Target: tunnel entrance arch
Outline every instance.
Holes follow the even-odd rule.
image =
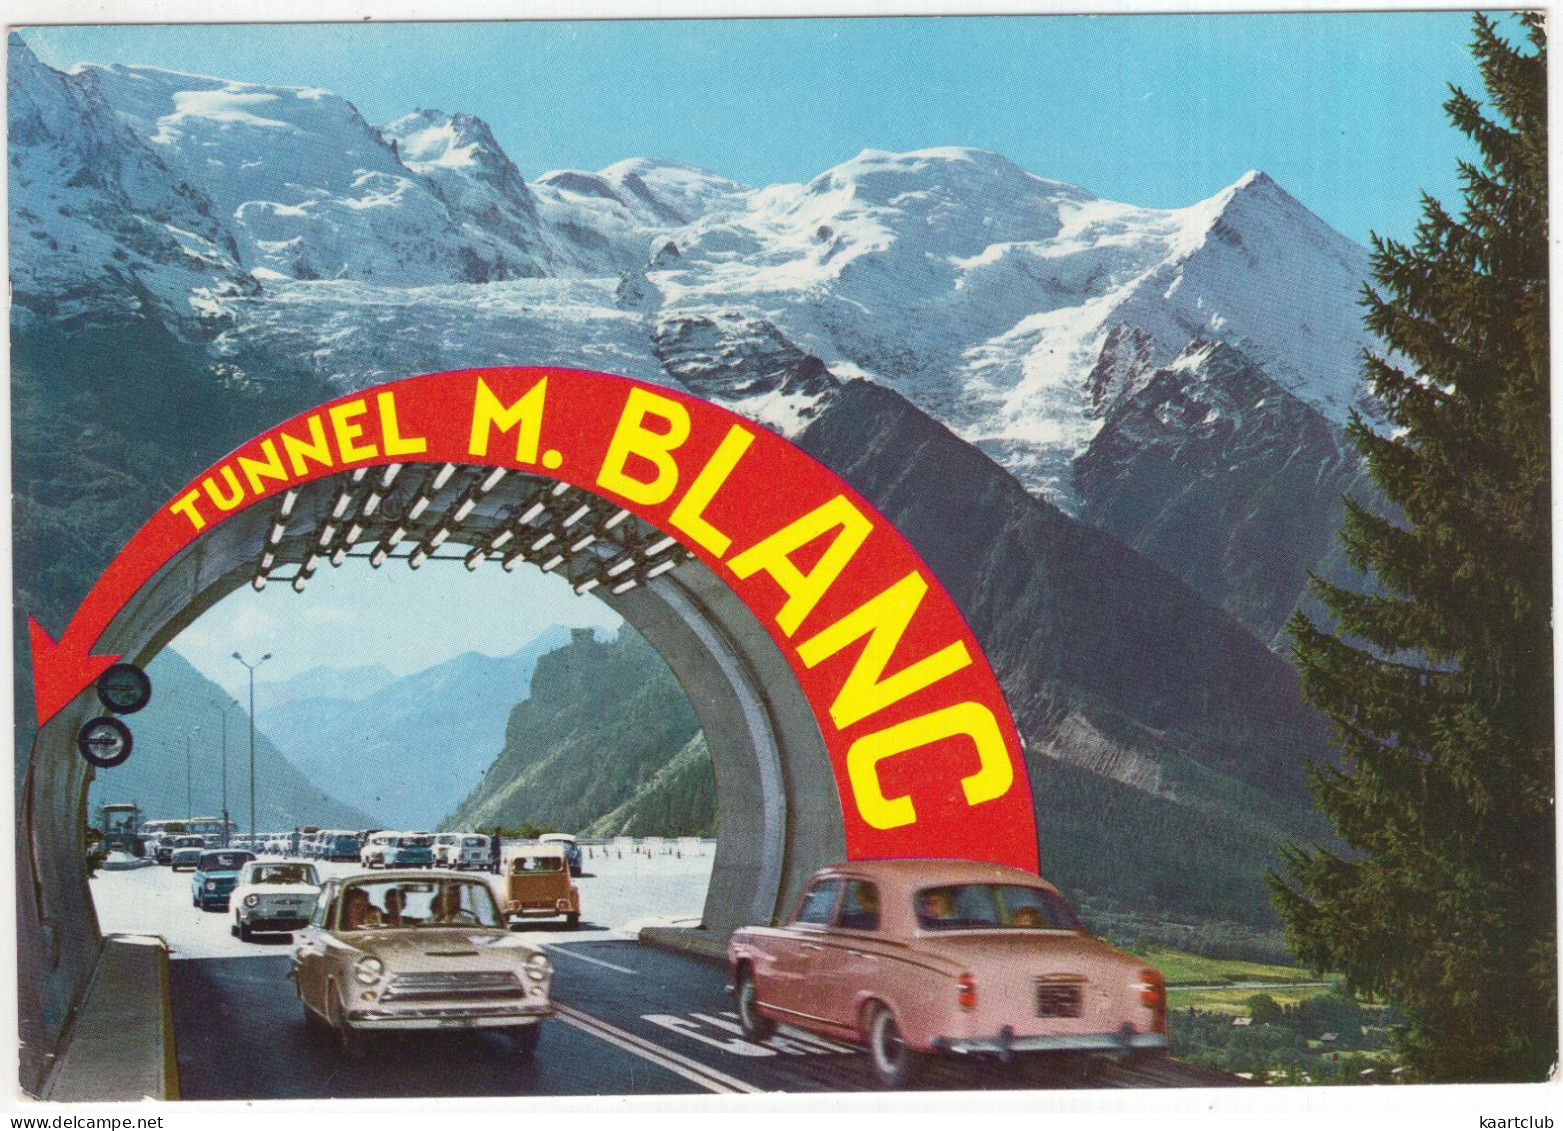
[[[715,930],[774,918],[815,868],[845,857],[954,856],[1036,868],[1036,829],[1020,743],[994,676],[964,620],[914,550],[868,502],[789,442],[705,401],[627,379],[577,370],[509,368],[426,375],[347,395],[266,431],[196,478],[142,528],[100,578],[58,640],[31,623],[38,732],[25,778],[19,824],[18,920],[24,994],[35,992],[41,1049],[89,977],[99,942],[80,845],[88,768],[75,752],[76,729],[103,710],[88,689],[98,673],[121,657],[143,665],[205,609],[243,584],[306,587],[316,571],[356,555],[377,566],[459,556],[467,569],[535,566],[603,599],[660,651],[688,695],[711,748],[721,826],[704,921]]]

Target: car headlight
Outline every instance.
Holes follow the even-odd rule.
[[[253,908],[259,904],[259,896],[255,894],[250,894],[245,897],[244,902],[245,906]]]
[[[543,981],[551,975],[552,971],[551,961],[544,955],[540,953],[533,955],[526,960],[525,967],[528,977],[535,981]]]
[[[357,981],[366,986],[374,984],[380,980],[384,972],[384,963],[376,957],[371,955],[365,955],[357,960],[354,964],[354,975]]]
[[[216,881],[212,880],[205,881],[205,890],[211,891],[215,891],[217,887]]]

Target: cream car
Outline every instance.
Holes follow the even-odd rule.
[[[291,973],[308,1022],[329,1028],[346,1056],[362,1056],[364,1036],[381,1030],[497,1028],[508,1030],[518,1051],[529,1056],[537,1047],[541,1021],[553,1012],[549,994],[553,968],[546,955],[512,935],[486,881],[449,872],[394,871],[326,881],[309,925],[296,934]]]
[[[308,923],[320,891],[320,880],[313,864],[292,862],[252,861],[244,866],[236,887],[229,898],[233,919],[231,933],[247,942],[256,933],[297,931]]]

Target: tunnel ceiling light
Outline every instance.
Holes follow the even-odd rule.
[[[519,520],[519,524],[524,526],[529,524],[540,514],[545,510],[544,505],[540,502],[534,502],[531,507],[527,510]]]
[[[300,593],[304,592],[309,580],[310,575],[301,571],[293,578],[292,587],[296,593]]]
[[[406,536],[406,528],[402,525],[398,525],[392,531],[385,541],[387,551],[392,549]]]
[[[268,539],[268,543],[272,545],[279,544],[283,538],[285,533],[285,524],[279,521],[274,523],[271,529]]]
[[[459,503],[452,515],[452,520],[458,523],[466,519],[476,505],[476,498],[470,495],[468,495]]]
[[[264,590],[267,584],[267,578],[263,575],[257,575],[252,582],[252,587],[258,592]]]
[[[638,583],[637,579],[631,578],[612,588],[611,592],[616,595],[626,592],[634,588]]]
[[[275,553],[269,550],[262,555],[260,562],[260,569],[263,571],[269,571],[274,563],[275,559]]]
[[[541,565],[541,569],[545,572],[550,572],[556,567],[564,561],[564,555],[557,554]]]
[[[577,553],[589,546],[597,540],[596,534],[589,534],[569,547],[572,553]]]
[[[279,512],[281,517],[285,519],[291,515],[298,498],[299,492],[293,489],[289,489],[284,495],[282,503]]]
[[[327,523],[322,529],[318,544],[323,548],[329,545],[333,538],[336,532],[335,524]]]
[[[319,561],[319,557],[318,553],[311,553],[302,568],[305,573],[313,573],[317,568]]]
[[[338,496],[333,507],[332,516],[335,519],[341,519],[346,512],[351,501],[352,496],[349,491],[344,490]]]
[[[674,568],[679,564],[676,560],[670,559],[658,564],[647,571],[645,577],[649,580],[669,571]]]
[[[563,496],[570,488],[570,484],[560,481],[555,483],[551,490],[551,494],[556,497]]]
[[[480,486],[480,491],[486,493],[490,491],[504,478],[508,469],[497,467],[491,470]]]
[[[352,472],[351,481],[354,484],[360,484],[365,478],[369,470],[365,467],[359,467]]]
[[[630,517],[630,511],[623,509],[619,509],[606,523],[603,529],[610,530],[615,528],[628,518]]]
[[[392,485],[402,469],[403,465],[399,463],[395,463],[387,465],[381,479],[381,489],[389,489]]]
[[[413,551],[408,560],[410,568],[416,570],[428,559],[428,553],[421,546]]]
[[[430,503],[430,496],[425,494],[418,497],[415,501],[407,516],[409,520],[415,520],[426,510]]]
[[[579,507],[566,518],[563,523],[564,528],[568,528],[574,525],[583,517],[590,512],[590,507],[584,504]]]
[[[527,560],[525,551],[519,550],[503,560],[502,565],[503,569],[507,572],[512,571],[518,563]]]
[[[490,540],[489,545],[489,549],[497,549],[503,546],[513,538],[513,532],[507,529],[501,531]]]
[[[487,558],[488,554],[486,549],[480,547],[475,549],[465,557],[465,562],[466,568],[470,571],[476,570]]]
[[[364,532],[361,524],[356,522],[348,528],[344,541],[345,545],[350,547],[356,544]]]
[[[576,587],[575,592],[580,595],[583,595],[595,588],[601,583],[599,578],[592,577]]]
[[[382,496],[377,492],[371,491],[364,505],[363,514],[365,518],[372,517],[380,504]]]
[[[330,559],[331,564],[334,568],[340,567],[345,558],[347,550],[345,546],[339,546],[333,553]]]
[[[608,569],[607,573],[609,577],[616,577],[624,573],[635,565],[635,560],[631,557],[625,557],[616,563]]]
[[[428,543],[430,549],[438,548],[441,545],[449,538],[451,531],[448,527],[442,526],[433,534]]]
[[[552,532],[548,532],[532,543],[531,547],[532,551],[541,550],[555,540],[555,536]]]
[[[672,546],[676,544],[676,539],[668,535],[654,544],[645,551],[645,556],[648,558],[655,556]]]
[[[450,479],[457,469],[456,465],[451,463],[446,463],[441,468],[434,478],[432,485],[432,491],[438,491],[443,488]]]
[[[369,560],[372,568],[378,569],[382,565],[389,555],[389,550],[386,546],[382,545],[375,550],[371,555]]]

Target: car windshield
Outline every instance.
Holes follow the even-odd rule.
[[[400,847],[410,847],[417,848],[430,846],[430,841],[429,837],[415,836],[403,837],[399,839],[398,843]]]
[[[287,863],[260,865],[253,867],[249,874],[249,884],[299,884],[318,885],[317,873],[312,865]]]
[[[246,863],[254,858],[251,853],[239,851],[205,853],[200,859],[198,868],[202,871],[237,871]]]
[[[180,837],[174,841],[175,847],[184,848],[197,848],[204,847],[204,838],[200,837]]]
[[[488,838],[480,836],[467,836],[462,842],[464,847],[473,848],[486,848],[489,842]]]
[[[1082,930],[1082,924],[1059,896],[1049,890],[1021,885],[982,884],[960,884],[923,889],[916,894],[915,905],[919,927],[932,930],[977,929],[1021,929]]]
[[[406,928],[468,926],[499,928],[504,926],[497,905],[487,884],[470,880],[386,880],[352,883],[344,889],[340,898],[337,930],[348,931],[381,928]]]

